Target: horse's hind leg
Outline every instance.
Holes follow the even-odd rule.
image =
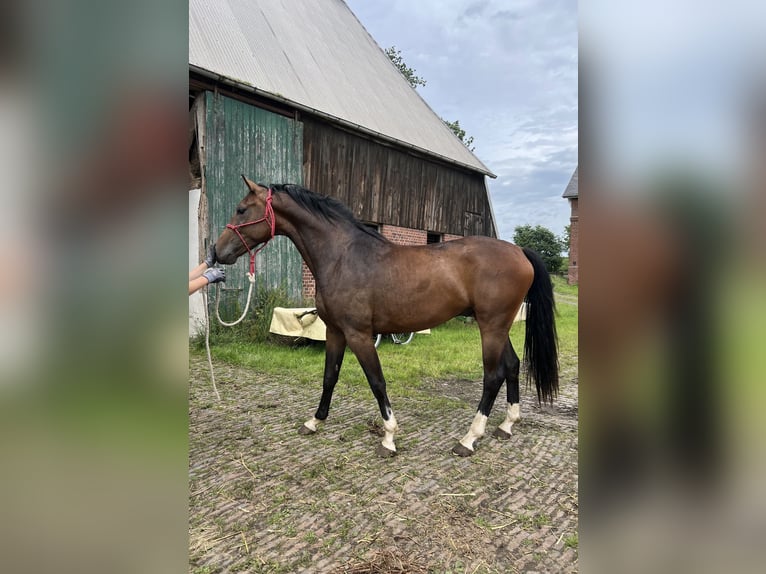
[[[507,394],[507,403],[506,418],[493,433],[496,438],[503,439],[509,439],[511,436],[511,429],[513,425],[520,420],[520,408],[519,375],[520,361],[509,339],[503,353],[503,361],[506,374]]]
[[[482,346],[484,373],[483,393],[476,414],[468,432],[451,451],[455,454],[465,457],[474,454],[474,443],[485,434],[486,423],[500,388],[506,377],[506,367],[504,359],[504,346],[507,339],[508,327],[492,330],[482,329]]]
[[[346,344],[346,339],[342,332],[328,325],[326,337],[326,349],[325,364],[323,380],[323,391],[318,408],[314,417],[303,424],[299,429],[299,433],[305,435],[312,434],[317,431],[318,425],[327,418],[334,389],[338,379],[344,356]]]

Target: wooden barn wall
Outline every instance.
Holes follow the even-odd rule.
[[[247,192],[241,177],[242,173],[255,182],[273,183],[286,181],[302,184],[303,132],[301,123],[291,118],[276,114],[222,95],[207,91],[205,95],[205,191],[208,202],[209,235],[212,241],[218,237],[232,216],[238,203]],[[302,294],[302,279],[301,256],[290,240],[279,235],[259,253],[256,260],[256,275],[259,285],[271,288],[285,287],[290,298],[300,299]],[[227,266],[226,288],[239,291],[240,303],[243,307],[249,284],[246,276],[249,264],[249,257],[244,254],[235,265]]]
[[[333,127],[322,121],[303,117],[305,187],[337,198],[350,207],[356,217],[365,221],[457,235],[481,235],[494,236],[490,207],[486,195],[484,176],[418,157]]]

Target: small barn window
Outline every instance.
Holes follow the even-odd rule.
[[[377,232],[380,233],[380,227],[379,225],[375,223],[363,222],[364,225],[372,230]]]
[[[438,243],[442,242],[442,234],[430,232],[428,232],[427,235],[427,244]]]

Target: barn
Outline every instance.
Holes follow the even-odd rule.
[[[216,2],[189,0],[189,74],[191,215],[199,224],[189,258],[198,260],[224,227],[245,190],[239,174],[262,183],[295,183],[345,202],[357,218],[374,227],[392,241],[411,245],[445,241],[467,235],[498,236],[485,177],[496,176],[458,139],[399,72],[342,0],[220,0]],[[265,287],[283,287],[292,299],[310,301],[314,294],[313,278],[290,241],[279,236],[258,255],[257,274]],[[246,261],[227,269],[227,288],[244,291]]]

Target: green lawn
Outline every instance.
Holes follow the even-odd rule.
[[[395,345],[388,339],[383,341],[378,350],[390,392],[394,396],[419,396],[423,380],[467,379],[480,380],[482,376],[480,336],[477,324],[459,319],[454,319],[431,330],[431,335],[416,335],[408,346]],[[276,341],[252,342],[245,338],[215,333],[211,340],[211,349],[213,360],[250,368],[260,373],[284,377],[303,383],[321,383],[324,360],[324,343],[315,343],[299,346],[292,346]],[[577,306],[570,304],[559,304],[557,308],[557,324],[562,372],[577,370]],[[353,353],[347,351],[338,383],[369,392],[362,370]],[[514,325],[510,334],[513,345],[520,357],[523,351],[524,321]],[[577,286],[568,286],[563,279],[556,277],[554,289],[570,298],[577,295]],[[204,344],[192,344],[191,353],[204,355]]]
[[[578,285],[568,285],[566,277],[556,275],[552,276],[552,280],[554,287],[554,291],[559,294],[577,297],[578,295]]]

